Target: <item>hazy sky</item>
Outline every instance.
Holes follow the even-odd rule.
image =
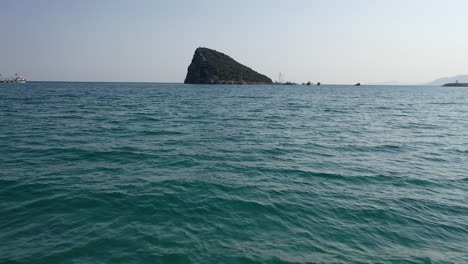
[[[145,0],[124,1],[120,0],[0,0],[0,73],[6,74],[21,73],[31,80],[108,81],[183,82],[194,51],[199,46],[209,47],[225,53],[242,63],[276,80],[281,71],[287,80],[302,82],[308,81],[330,83],[380,82],[395,80],[408,83],[427,82],[440,77],[468,73],[468,0],[441,1],[425,0],[341,0],[314,1],[310,0],[240,0],[232,1],[210,0],[173,0],[169,1]]]

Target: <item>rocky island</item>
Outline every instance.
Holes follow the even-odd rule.
[[[189,84],[272,84],[272,80],[266,76],[259,73],[246,66],[244,66],[227,55],[212,49],[204,48],[197,48],[195,52],[187,73],[184,83]]]

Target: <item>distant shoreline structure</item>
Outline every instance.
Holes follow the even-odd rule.
[[[468,87],[468,83],[461,83],[457,82],[455,83],[448,83],[443,85],[443,87]]]
[[[453,82],[451,83],[447,83],[441,86],[446,87],[468,87],[468,83],[460,83],[459,80],[456,80],[454,84]]]
[[[26,83],[27,81],[26,79],[17,73],[16,73],[14,77],[9,77],[5,79],[4,80],[1,74],[0,75],[0,83]]]

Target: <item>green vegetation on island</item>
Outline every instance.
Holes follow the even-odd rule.
[[[266,76],[259,73],[246,66],[239,63],[227,55],[212,49],[204,48],[197,48],[195,52],[191,63],[188,69],[187,75],[184,83],[189,84],[272,84],[272,80]]]

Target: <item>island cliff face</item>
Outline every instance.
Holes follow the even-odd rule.
[[[266,76],[259,73],[246,66],[239,63],[227,55],[208,48],[197,48],[194,55],[191,63],[188,68],[188,72],[184,83],[189,84],[271,84],[272,80]]]

